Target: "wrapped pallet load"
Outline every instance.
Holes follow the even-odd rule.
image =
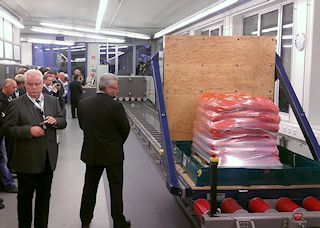
[[[263,168],[281,168],[282,165],[279,159],[279,154],[276,143],[280,120],[278,107],[271,101],[265,98],[236,93],[236,94],[205,93],[200,96],[195,118],[193,132],[193,143],[192,145],[193,151],[208,161],[210,156],[219,157],[219,167]]]

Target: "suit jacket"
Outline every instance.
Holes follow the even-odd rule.
[[[49,91],[44,85],[42,91],[43,94],[52,95],[51,91]]]
[[[24,89],[20,88],[18,88],[17,91],[19,95],[18,97],[19,97],[25,94],[26,92]],[[12,99],[18,98],[17,97],[15,93],[14,92],[12,96],[11,95]]]
[[[115,101],[110,97],[102,93],[98,93],[97,95],[91,96],[80,101],[78,109],[78,117],[80,128],[83,130],[84,136],[81,154],[81,160],[87,164],[92,165],[99,165],[106,166],[123,162],[124,156],[123,145],[127,138],[130,131],[130,126],[124,109],[121,103]]]
[[[56,166],[58,152],[58,148],[56,134],[56,129],[62,129],[66,127],[66,122],[63,117],[63,113],[57,99],[54,97],[44,94],[44,116],[52,116],[56,118],[57,122],[57,126],[47,125],[46,133],[45,136],[39,137],[32,137],[29,129],[33,126],[38,126],[43,120],[43,118],[31,100],[25,95],[22,96],[12,101],[9,106],[4,126],[6,136],[11,137],[14,141],[12,168],[19,173],[38,173],[42,172],[45,166],[47,154],[52,170],[54,170]]]
[[[4,135],[3,126],[5,120],[7,109],[9,105],[9,101],[7,96],[2,92],[0,92],[0,141],[2,140]]]
[[[82,85],[80,81],[75,80],[71,82],[69,86],[70,90],[70,97],[71,101],[79,101],[81,99],[82,89]]]

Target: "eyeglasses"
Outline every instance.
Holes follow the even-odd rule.
[[[119,88],[117,87],[110,86],[108,87],[116,90],[119,90]]]
[[[42,83],[42,82],[37,83],[33,83],[27,82],[26,85],[30,87],[37,87],[43,84]]]

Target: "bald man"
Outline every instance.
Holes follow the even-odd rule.
[[[17,88],[17,83],[12,79],[6,79],[2,84],[2,89],[0,93],[0,115],[1,113],[0,121],[0,173],[1,187],[2,185],[4,191],[12,193],[16,193],[19,191],[18,190],[15,184],[11,173],[9,169],[8,168],[8,158],[6,149],[4,136],[3,125],[5,120],[7,109],[11,100],[11,97],[15,92]]]
[[[58,153],[58,149],[56,133],[56,129],[62,129],[66,127],[66,122],[63,116],[63,113],[57,99],[51,95],[42,94],[43,84],[43,77],[41,72],[37,70],[32,69],[25,72],[26,84],[26,94],[12,101],[9,106],[4,127],[6,135],[15,140],[12,163],[12,167],[17,173],[18,184],[19,188],[18,197],[18,216],[19,228],[31,228],[32,220],[32,205],[34,192],[35,192],[34,221],[34,227],[39,228],[46,228],[48,225],[49,209],[53,172],[56,166]]]

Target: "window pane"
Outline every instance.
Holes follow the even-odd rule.
[[[3,38],[3,25],[4,27],[3,22],[3,18],[0,18],[0,38]]]
[[[264,14],[261,15],[261,36],[274,36],[276,37],[278,33],[278,10],[277,10]]]
[[[213,30],[211,30],[210,33],[211,36],[219,36],[219,28]]]
[[[12,43],[13,39],[13,29],[12,24],[8,22],[5,19],[4,21],[4,39],[8,41],[11,41]]]
[[[281,56],[284,67],[289,79],[291,78],[291,64],[292,42],[292,38],[293,16],[293,3],[286,5],[283,8],[282,30],[281,49]],[[288,112],[289,110],[289,104],[284,94],[283,88],[281,84],[280,86],[279,101],[279,107],[282,112]]]
[[[119,62],[118,74],[121,75],[129,75],[133,74],[133,46],[124,47],[120,46],[118,46],[118,56]]]
[[[115,73],[115,45],[110,44],[108,48],[108,61],[107,61],[109,65],[109,72],[111,73]]]
[[[206,31],[202,31],[201,34],[201,35],[206,36],[204,35],[209,35],[209,30],[204,30]]]
[[[4,45],[3,41],[0,40],[0,58],[3,58],[4,56],[4,50],[3,45]]]
[[[258,34],[258,15],[252,15],[254,16],[249,16],[251,17],[244,18],[243,27],[243,35],[248,36],[253,36],[251,35],[257,36]]]
[[[13,42],[17,44],[20,44],[20,32],[18,27],[17,26],[13,26]]]
[[[16,60],[20,60],[20,46],[14,45],[14,59]]]
[[[137,45],[136,48],[136,60],[137,58],[136,67],[136,75],[152,75],[151,62],[151,46],[149,45]]]
[[[8,59],[13,59],[13,45],[11,43],[5,42],[5,58]]]
[[[103,45],[99,45],[100,61],[100,65],[106,65],[107,63],[107,44],[101,44]]]

